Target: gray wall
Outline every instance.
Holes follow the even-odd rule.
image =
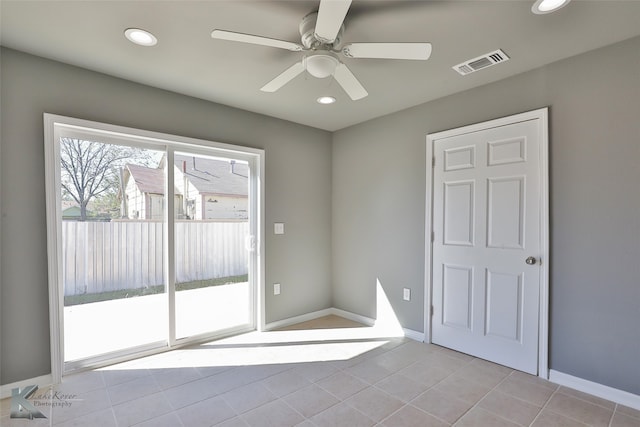
[[[1,324],[0,383],[6,384],[50,373],[43,132],[43,113],[46,112],[150,130],[266,149],[266,283],[281,282],[283,294],[275,298],[267,291],[266,316],[269,322],[330,307],[331,300],[330,273],[331,133],[167,92],[2,48],[1,59],[1,193],[2,197],[0,319]],[[286,235],[277,237],[270,232],[274,221],[286,222]]]
[[[335,307],[375,318],[375,282],[379,279],[404,327],[423,331],[424,271],[425,136],[430,133],[548,106],[550,110],[551,254],[550,368],[555,370],[640,395],[640,194],[640,38],[636,38],[572,58],[505,80],[429,103],[336,132],[333,139],[332,210],[333,303]],[[402,287],[412,288],[412,301],[402,301]]]

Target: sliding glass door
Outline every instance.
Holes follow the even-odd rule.
[[[130,349],[140,349],[165,343],[168,317],[166,299],[164,252],[164,207],[161,201],[165,197],[164,168],[157,166],[164,153],[157,150],[105,143],[96,138],[87,139],[64,136],[59,139],[61,238],[65,361],[76,366],[82,360]]]
[[[246,328],[253,323],[253,298],[249,277],[249,264],[250,252],[247,244],[250,240],[249,184],[250,170],[248,162],[229,157],[221,157],[192,152],[183,151],[174,153],[175,213],[174,217],[175,253],[175,286],[176,340],[214,332]]]
[[[59,340],[60,346],[54,344],[52,358],[60,361],[65,372],[90,366],[95,366],[188,343],[255,329],[262,268],[259,255],[261,151],[165,135],[47,115],[44,126],[49,126],[46,162],[51,182],[47,182],[47,211],[50,254],[50,285],[52,320],[52,342]]]

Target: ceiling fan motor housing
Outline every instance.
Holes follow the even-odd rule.
[[[337,49],[341,42],[344,31],[344,24],[342,24],[334,41],[328,42],[318,39],[315,34],[315,30],[318,13],[317,11],[308,14],[303,18],[299,26],[299,30],[301,37],[301,41],[304,47],[308,49],[327,49],[325,50]]]

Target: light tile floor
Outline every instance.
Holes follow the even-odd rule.
[[[154,426],[158,427],[237,426],[305,426],[384,426],[388,427],[421,426],[497,427],[504,426],[566,427],[603,426],[617,427],[640,426],[640,411],[557,385],[517,371],[437,346],[420,343],[403,338],[387,338],[376,335],[374,330],[341,318],[330,316],[274,332],[250,334],[165,353],[105,368],[67,376],[61,385],[37,391],[32,401],[46,415],[46,419],[25,420],[9,418],[10,399],[2,400],[0,422],[1,426]]]

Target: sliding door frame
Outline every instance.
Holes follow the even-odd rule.
[[[60,136],[71,136],[113,144],[164,150],[167,156],[167,165],[171,165],[175,151],[185,151],[227,157],[248,162],[250,171],[249,190],[249,245],[253,256],[249,257],[249,275],[251,279],[252,305],[250,330],[264,331],[265,323],[264,305],[265,297],[264,282],[265,272],[264,249],[264,185],[265,155],[264,150],[253,148],[126,127],[45,113],[44,118],[44,137],[48,269],[51,371],[54,384],[60,383],[65,372],[64,351],[64,298],[61,254],[62,250],[61,210]],[[176,339],[175,318],[175,283],[174,248],[175,238],[172,225],[175,221],[173,193],[173,168],[167,166],[167,192],[165,214],[165,246],[164,251],[165,281],[167,285],[169,318],[167,340],[138,347],[133,355],[129,350],[109,353],[107,357],[96,356],[87,363],[72,365],[72,370],[89,369],[160,352],[221,337],[219,333],[205,334]],[[226,331],[225,335],[242,332],[245,328]]]

